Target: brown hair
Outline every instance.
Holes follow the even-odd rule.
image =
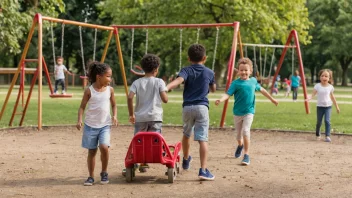
[[[56,56],[56,60],[61,59],[63,60],[63,57],[61,56]]]
[[[329,75],[329,80],[328,81],[331,85],[333,82],[333,75],[331,70],[329,69],[324,69],[320,70],[318,74],[319,78],[320,78],[321,75],[325,72],[327,72]]]
[[[242,58],[238,60],[237,67],[238,67],[238,69],[241,64],[245,64],[249,65],[251,70],[253,71],[253,65],[252,61],[248,58]]]

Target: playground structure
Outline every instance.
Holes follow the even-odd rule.
[[[148,28],[178,28],[180,31],[180,62],[179,66],[181,70],[182,62],[182,30],[185,28],[197,28],[197,43],[199,38],[199,32],[200,28],[217,28],[217,32],[215,48],[217,47],[217,39],[220,27],[233,27],[233,31],[232,44],[227,69],[226,90],[229,88],[232,81],[235,68],[235,63],[237,48],[239,46],[240,57],[244,57],[243,52],[243,46],[247,46],[254,45],[260,47],[266,47],[274,45],[254,44],[246,44],[242,43],[239,28],[240,24],[239,22],[227,23],[205,24],[174,24],[152,25],[120,25],[104,26],[73,21],[41,16],[40,14],[36,14],[23,51],[20,62],[7,94],[5,101],[0,114],[0,121],[3,114],[15,83],[21,70],[21,66],[25,61],[30,42],[32,38],[35,27],[38,26],[38,58],[35,59],[38,63],[37,71],[38,75],[38,129],[42,129],[42,78],[43,64],[41,60],[43,60],[42,47],[42,29],[43,21],[48,21],[58,23],[74,25],[79,26],[80,32],[80,39],[82,39],[81,34],[81,27],[95,28],[95,29],[111,31],[110,32],[106,42],[103,54],[101,58],[100,62],[104,62],[111,39],[113,34],[115,39],[120,68],[123,80],[126,98],[128,94],[128,90],[126,77],[119,36],[118,29],[132,29],[132,35],[135,28],[144,28],[148,30]],[[281,47],[285,49],[281,55],[278,67],[274,76],[272,87],[271,89],[273,89],[274,80],[278,74],[284,59],[287,49],[292,48],[296,49],[300,70],[300,75],[302,80],[302,84],[304,92],[304,98],[307,98],[306,86],[303,66],[297,32],[292,30],[285,45],[274,47]],[[224,102],[222,115],[220,123],[220,127],[224,127],[226,112],[228,104],[228,100]],[[143,72],[134,72],[132,67],[133,45],[132,43],[131,56],[131,73],[143,75]],[[309,114],[309,108],[308,103],[306,100],[305,103],[306,113]],[[146,31],[146,53],[147,51],[148,31]],[[215,50],[212,68],[214,69],[216,51]],[[29,93],[26,105],[27,107],[30,100],[30,95]],[[83,46],[81,40],[81,44],[82,60],[83,58]],[[294,39],[295,45],[290,45],[292,39]],[[25,114],[25,110],[21,114],[24,119]],[[13,114],[16,114],[15,108]],[[34,85],[35,81],[31,83]]]
[[[22,112],[17,113],[16,110],[19,99],[18,95],[17,100],[12,116],[13,117],[16,115],[22,115],[20,126],[22,125],[25,114],[30,101],[31,91],[33,87],[36,82],[36,78],[38,78],[38,116],[37,114],[38,122],[38,130],[42,130],[42,77],[43,67],[47,73],[47,68],[45,63],[42,50],[43,32],[43,21],[48,21],[58,23],[74,25],[82,27],[93,28],[101,30],[105,30],[110,31],[100,62],[104,62],[111,39],[114,33],[117,49],[119,60],[123,81],[125,88],[125,93],[127,97],[127,82],[125,74],[124,67],[120,45],[120,41],[118,35],[117,28],[97,25],[67,20],[60,19],[49,17],[42,16],[41,14],[37,13],[34,18],[27,39],[20,61],[18,65],[10,86],[0,113],[0,121],[4,113],[11,94],[13,88],[16,82],[26,60],[30,60],[38,63],[37,68],[35,72],[38,76],[32,80],[32,86],[27,97],[26,103]],[[29,47],[31,41],[36,27],[37,27],[38,37],[38,57],[34,59],[26,59],[26,57]],[[10,126],[12,125],[12,121],[10,121]]]

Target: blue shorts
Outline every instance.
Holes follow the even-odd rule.
[[[209,118],[209,111],[207,106],[203,105],[194,105],[190,106],[187,106],[183,107],[183,128],[184,132],[183,133],[186,137],[190,138],[194,130],[194,140],[197,141],[207,142],[208,140]]]
[[[111,126],[109,125],[106,126],[101,128],[93,128],[85,124],[84,125],[84,129],[82,139],[82,147],[89,149],[96,149],[100,143],[108,146],[109,148],[110,146],[110,132]]]
[[[156,132],[161,133],[162,123],[161,121],[150,121],[148,122],[135,122],[134,127],[135,127],[134,134],[135,135],[139,132]]]

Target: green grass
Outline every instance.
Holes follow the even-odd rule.
[[[279,106],[275,107],[271,102],[260,102],[260,100],[268,100],[258,92],[257,95],[256,111],[252,128],[286,130],[315,131],[316,115],[316,107],[314,102],[310,102],[310,114],[306,114],[303,102],[299,102],[293,103],[290,98],[283,98],[283,91],[276,97],[279,101]],[[77,113],[83,92],[80,87],[70,88],[69,92],[74,94],[73,98],[69,99],[53,99],[48,96],[49,90],[44,86],[43,99],[43,125],[72,125],[76,124],[77,118]],[[352,133],[352,129],[349,124],[352,122],[352,88],[337,88],[335,94],[341,110],[341,114],[337,114],[334,106],[331,119],[333,132]],[[163,105],[164,109],[164,124],[182,125],[182,91],[178,90],[169,93],[169,103]],[[115,91],[118,108],[118,119],[121,124],[128,124],[128,114],[126,98],[122,87],[117,87]],[[222,105],[218,106],[214,106],[214,100],[221,97],[222,91],[218,91],[209,95],[210,103],[210,125],[214,127],[218,127],[220,122],[222,110]],[[37,126],[37,92],[35,89],[25,119],[24,126]],[[18,90],[15,88],[8,104],[4,115],[0,123],[1,128],[9,127],[8,125]],[[233,99],[231,99],[228,106],[225,124],[228,127],[233,127],[233,118],[232,113],[233,103]],[[0,87],[0,103],[2,107],[7,91],[6,87]],[[18,126],[20,116],[15,116],[14,126]],[[299,93],[299,99],[303,100],[303,94]],[[311,87],[310,89],[308,93],[311,94]],[[22,107],[18,107],[19,112]]]

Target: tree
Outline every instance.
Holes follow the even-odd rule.
[[[16,57],[16,55],[20,53],[24,44],[31,25],[32,25],[32,20],[35,14],[39,12],[45,15],[55,17],[60,12],[64,11],[64,4],[62,0],[49,0],[45,1],[27,0],[3,0],[0,4],[1,9],[0,16],[0,53],[6,55],[0,58],[0,63],[7,65],[17,65],[16,61],[11,61],[11,57]]]
[[[336,67],[340,66],[342,71],[342,86],[347,86],[348,72],[348,68],[350,67],[352,60],[352,50],[348,41],[352,40],[351,26],[352,22],[352,0],[310,0],[308,3],[308,7],[310,11],[310,19],[315,23],[315,27],[311,32],[313,36],[312,46],[308,46],[308,55],[316,57],[320,57],[325,56],[320,60],[323,60],[321,68],[330,65],[331,68],[336,70]],[[337,62],[336,66],[331,66],[331,62]]]
[[[312,24],[308,19],[308,12],[304,0],[290,1],[286,0],[280,1],[276,0],[266,1],[246,1],[242,0],[238,1],[228,0],[181,0],[177,1],[173,0],[139,0],[134,1],[126,0],[107,0],[99,4],[102,11],[101,17],[110,16],[115,24],[155,24],[196,23],[230,23],[236,21],[240,21],[240,29],[243,42],[254,43],[272,43],[276,41],[285,42],[291,28],[295,28],[299,33],[300,41],[305,44],[309,43],[310,37],[308,34],[308,29]],[[179,30],[149,30],[149,36],[150,50],[160,56],[163,61],[163,67],[161,71],[169,75],[179,70],[178,60],[179,38]],[[217,55],[215,70],[218,79],[225,70],[229,56],[233,31],[233,28],[224,28],[220,30],[220,37]],[[208,50],[208,57],[212,59],[216,30],[212,29],[206,28],[201,30],[200,43],[204,44]],[[144,47],[143,40],[145,33],[141,30],[136,30],[135,55],[133,59],[140,59],[144,52]],[[190,44],[195,42],[196,30],[183,30],[183,46],[188,47]],[[123,41],[130,41],[130,30],[123,30],[120,35]],[[123,44],[125,54],[131,50],[129,44]],[[183,63],[186,63],[186,55],[183,54]],[[211,65],[212,60],[209,60],[208,66]]]

